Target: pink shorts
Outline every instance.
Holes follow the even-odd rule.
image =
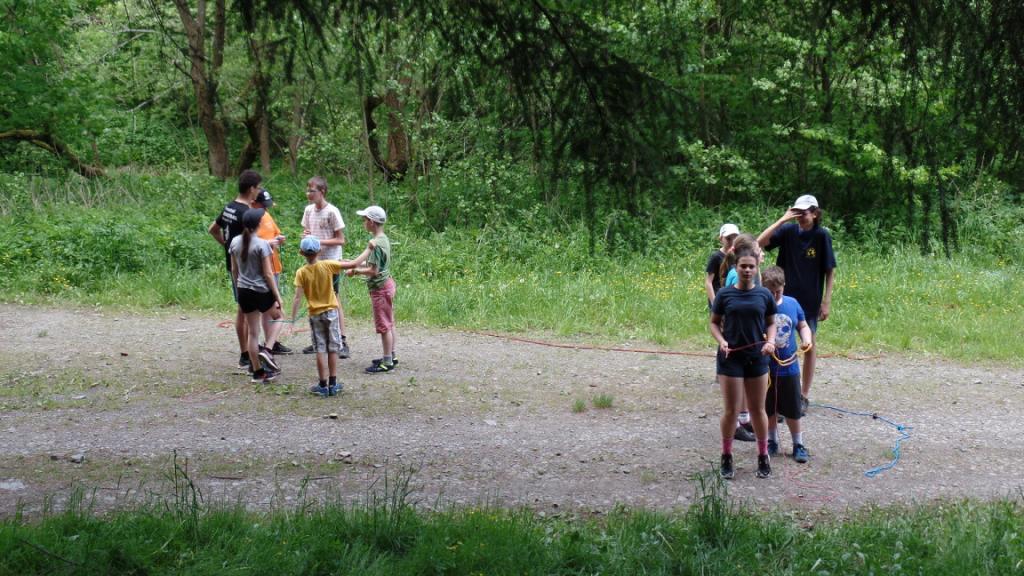
[[[375,331],[379,334],[383,334],[392,330],[394,326],[393,301],[396,290],[396,285],[393,278],[388,278],[384,285],[379,288],[369,291],[370,298],[372,303]]]

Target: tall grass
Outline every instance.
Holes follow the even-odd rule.
[[[385,189],[374,199],[390,210],[387,231],[394,243],[393,272],[399,285],[395,308],[399,323],[544,334],[556,338],[620,343],[631,340],[654,342],[665,347],[710,348],[703,282],[705,260],[715,245],[718,224],[728,219],[754,231],[777,216],[766,207],[729,207],[724,213],[698,207],[671,220],[662,215],[641,244],[616,251],[599,241],[595,253],[589,252],[589,232],[578,224],[562,223],[533,211],[515,222],[503,219],[469,228],[440,228],[414,211],[401,190]],[[234,193],[233,185],[194,175],[128,176],[96,183],[41,182],[29,177],[0,214],[0,299],[32,303],[125,306],[142,310],[170,306],[230,313],[233,307],[221,250],[205,229]],[[834,230],[839,264],[831,318],[819,327],[823,351],[845,353],[907,352],[938,354],[957,359],[1021,362],[1021,347],[997,327],[1024,324],[1024,281],[1018,261],[974,248],[950,259],[921,256],[918,249],[853,240],[838,221]],[[301,180],[279,177],[267,182],[277,201],[271,213],[291,240],[284,250],[285,280],[303,263],[295,251],[301,230],[298,224],[305,201]],[[368,203],[364,190],[332,184],[330,196],[347,218],[348,254],[355,255],[368,240],[354,211]],[[360,280],[350,280],[343,300],[354,318],[369,317],[369,301]]]
[[[0,574],[359,574],[727,574],[1019,574],[1024,556],[1024,501],[1019,497],[991,503],[963,501],[925,506],[869,509],[848,518],[815,522],[774,513],[759,513],[736,504],[713,472],[695,478],[695,503],[683,512],[663,513],[619,508],[602,517],[575,516],[551,517],[521,509],[452,508],[437,512],[420,511],[409,504],[408,472],[400,472],[389,489],[377,492],[357,507],[303,500],[299,507],[258,513],[235,507],[201,505],[183,467],[175,466],[175,497],[164,505],[151,504],[100,515],[90,508],[88,495],[79,490],[64,511],[29,520],[16,516],[0,521]]]

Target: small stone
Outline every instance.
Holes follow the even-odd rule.
[[[83,463],[85,458],[84,454],[80,453],[76,453],[71,456],[69,460],[73,463],[78,464],[79,464]]]
[[[497,422],[494,420],[485,420],[484,423],[489,426],[497,426]]]
[[[86,395],[82,394],[80,395],[76,395],[71,398],[74,400],[82,400],[86,398]]]
[[[980,379],[975,379],[973,382],[973,384],[978,385],[982,384],[982,380]]]
[[[706,419],[707,417],[707,413],[703,412],[698,415],[698,418],[702,419]]]
[[[338,419],[338,414],[333,412],[328,414],[327,414],[326,418],[333,419]]]

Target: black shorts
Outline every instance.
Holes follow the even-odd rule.
[[[770,384],[766,396],[765,409],[767,416],[773,416],[777,412],[789,419],[799,420],[801,416],[801,383],[799,375],[777,376],[769,371]]]
[[[768,372],[769,356],[735,353],[725,358],[720,349],[717,356],[717,374],[732,377],[753,378],[762,376]]]
[[[241,288],[237,289],[239,308],[245,313],[250,313],[256,311],[265,312],[275,305],[276,301],[272,292],[260,292],[249,289]]]

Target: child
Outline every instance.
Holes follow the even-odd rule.
[[[291,309],[291,323],[295,322],[298,307],[303,297],[307,299],[308,317],[316,360],[319,383],[309,388],[312,393],[323,397],[334,396],[342,391],[343,385],[337,381],[337,358],[341,345],[337,297],[332,286],[332,277],[336,277],[341,271],[341,262],[334,260],[317,260],[322,251],[320,240],[314,236],[306,236],[301,240],[299,250],[308,263],[296,271],[294,283],[296,290]]]
[[[313,236],[319,239],[322,249],[319,258],[323,260],[341,260],[342,250],[346,242],[344,232],[345,224],[338,209],[325,199],[328,191],[326,179],[316,175],[307,182],[306,196],[310,204],[306,206],[301,222],[304,236]],[[346,338],[344,313],[340,304],[340,299],[336,297],[339,326],[341,337],[341,347],[338,352],[338,357],[344,359],[349,358],[350,353]],[[339,274],[333,276],[333,288],[337,297],[339,293]],[[304,353],[314,353],[314,345],[303,350]]]
[[[727,284],[721,281],[725,278],[727,272],[731,272],[734,261],[731,265],[726,263],[730,258],[735,259],[732,254],[732,246],[733,242],[739,234],[739,229],[736,224],[724,223],[718,232],[718,241],[721,246],[717,251],[712,252],[705,267],[705,291],[708,295],[708,310],[711,311],[711,306],[715,299],[715,295]],[[739,401],[744,407],[739,413],[739,417],[736,421],[736,429],[731,437],[741,442],[754,442],[754,429],[751,425],[751,413],[745,410],[746,402],[744,398]]]
[[[369,373],[383,373],[393,370],[397,364],[394,352],[395,341],[393,303],[396,287],[390,272],[391,247],[390,242],[383,230],[386,219],[386,212],[379,206],[373,205],[356,213],[363,218],[364,228],[373,235],[366,249],[354,260],[342,262],[342,267],[347,269],[347,275],[359,274],[365,276],[373,309],[375,330],[381,336],[382,348],[382,358],[375,360],[365,371]]]
[[[820,226],[821,212],[815,196],[803,194],[781,218],[763,231],[756,241],[768,251],[778,247],[779,251],[776,264],[784,270],[787,280],[785,293],[798,301],[805,312],[807,322],[812,332],[816,335],[818,321],[824,321],[829,317],[833,288],[834,271],[836,264],[831,237],[827,229]],[[802,411],[806,412],[810,390],[816,365],[816,353],[814,347],[805,354],[802,378]],[[795,219],[795,223],[786,223]]]
[[[799,303],[794,298],[783,295],[786,282],[784,270],[777,266],[772,266],[763,273],[764,287],[770,291],[777,305],[776,322],[777,326],[775,344],[777,351],[769,363],[769,387],[764,408],[768,417],[768,452],[770,456],[777,455],[779,448],[776,412],[784,416],[792,438],[793,447],[792,456],[797,463],[807,463],[809,455],[803,443],[800,420],[801,408],[800,368],[796,356],[797,352],[796,333],[799,332],[802,345],[801,350],[805,352],[812,347],[812,334]]]
[[[764,254],[753,235],[746,233],[738,235],[734,240],[729,251],[723,261],[721,274],[725,279],[724,285],[733,285],[737,283],[738,277],[735,267],[736,262],[735,251],[745,247],[749,247],[757,254],[758,268],[764,263]],[[761,286],[761,276],[759,271],[755,278],[755,285]]]
[[[237,288],[232,271],[231,257],[229,253],[229,246],[233,239],[243,233],[242,218],[245,212],[249,209],[258,191],[262,178],[258,172],[251,170],[246,170],[240,174],[238,182],[238,193],[236,199],[225,206],[219,216],[210,224],[208,231],[216,241],[224,247],[225,260],[228,274],[231,280],[234,301],[238,302]],[[252,364],[247,348],[248,329],[245,323],[245,315],[240,307],[236,307],[235,329],[240,351],[238,366],[240,370],[247,371],[251,370]]]
[[[239,309],[244,313],[247,329],[247,350],[253,366],[252,383],[271,382],[280,372],[269,351],[259,348],[260,316],[274,306],[281,307],[281,298],[273,278],[273,271],[270,257],[271,251],[269,244],[256,236],[255,232],[264,214],[264,209],[249,209],[242,215],[243,234],[234,238],[231,242],[229,249],[232,267],[232,276],[237,287]],[[272,324],[268,337],[268,341],[276,340],[276,332],[279,328],[279,324]]]
[[[709,258],[706,265],[705,290],[707,295],[709,311],[715,296],[721,287],[723,278],[721,271],[721,265],[732,245],[733,241],[739,233],[738,227],[735,224],[727,223],[721,226],[718,238],[720,244],[720,248],[714,251]]]
[[[758,455],[757,477],[765,478],[771,475],[770,459],[767,450],[767,418],[764,408],[768,379],[768,365],[767,356],[774,352],[776,304],[768,290],[754,285],[754,278],[757,273],[757,255],[749,246],[735,251],[739,279],[738,283],[721,289],[714,300],[710,321],[710,331],[718,343],[717,368],[724,401],[724,410],[720,423],[722,446],[720,473],[723,478],[730,479],[734,476],[732,452],[733,430],[741,404],[741,391],[745,392],[757,441]]]
[[[253,208],[261,208],[265,211],[256,232],[258,237],[268,242],[272,250],[271,257],[274,275],[274,282],[280,292],[279,278],[283,269],[279,253],[279,246],[283,245],[285,237],[268,210],[273,206],[273,199],[266,189],[261,187],[252,205]],[[262,315],[262,323],[266,339],[265,345],[272,354],[291,354],[292,350],[275,340],[270,340],[271,324],[280,322],[283,316],[283,312],[280,308],[275,306],[266,314]]]

